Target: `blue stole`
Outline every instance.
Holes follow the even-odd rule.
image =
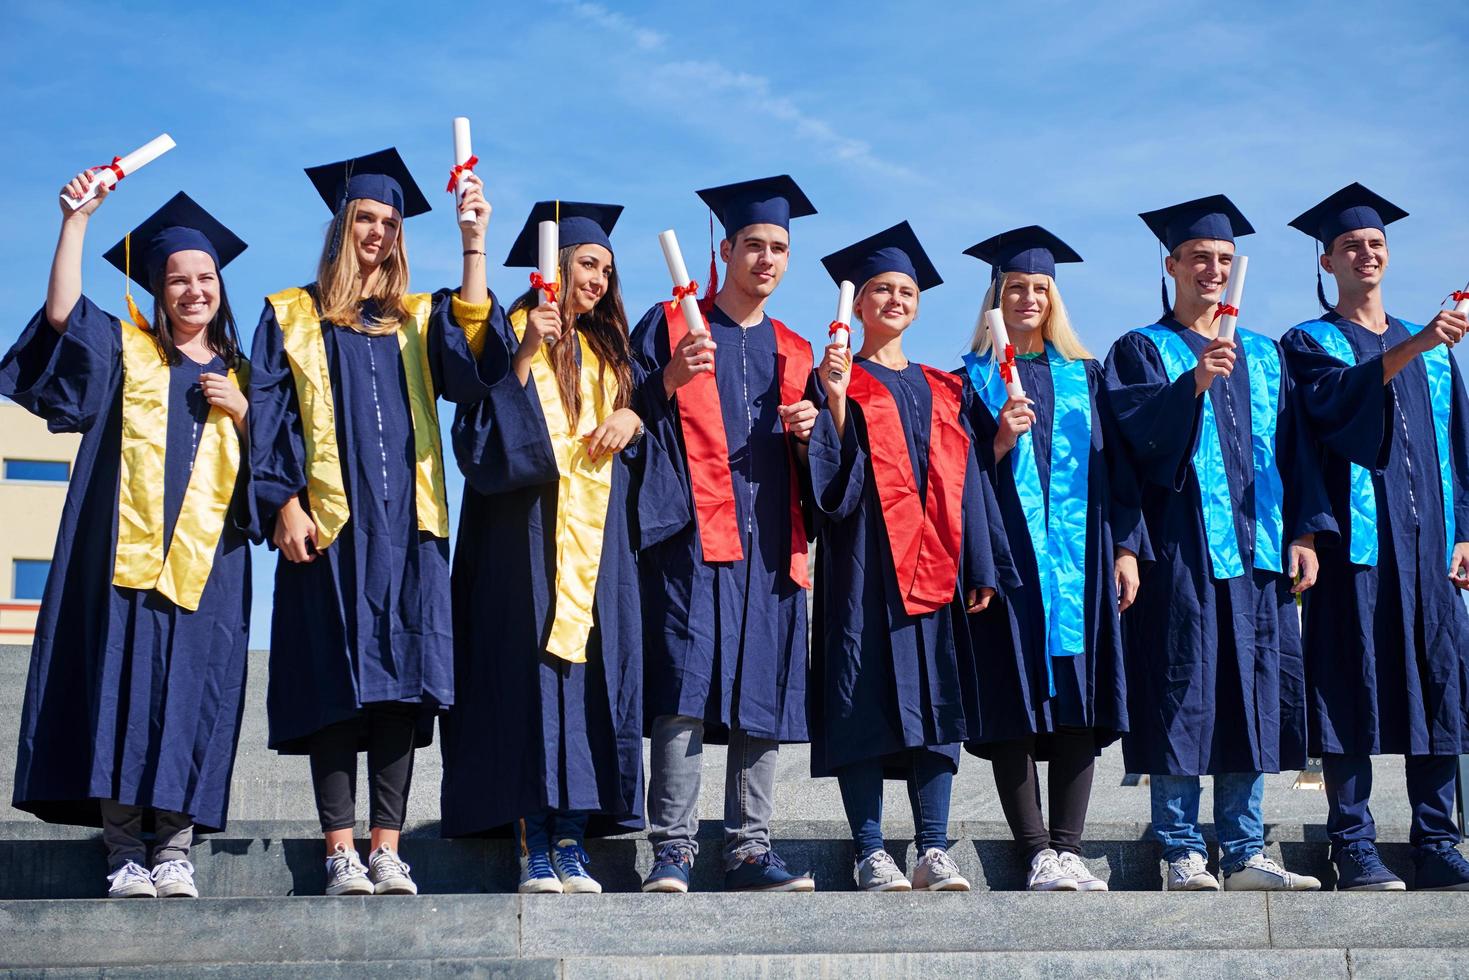
[[[1434,409],[1433,417],[1442,492],[1443,516],[1446,532],[1447,560],[1451,563],[1455,537],[1450,438],[1450,416],[1452,401],[1452,370],[1447,349],[1439,345],[1422,355],[1426,371],[1430,402]],[[1376,567],[1379,557],[1379,543],[1376,514],[1376,495],[1372,472],[1352,462],[1350,466],[1349,502],[1350,506],[1350,533],[1349,560],[1354,564]],[[1327,354],[1349,366],[1355,366],[1358,362],[1354,348],[1343,332],[1331,321],[1319,319],[1301,323],[1296,326],[1323,347]],[[1400,321],[1412,335],[1424,329],[1423,325]]]
[[[1256,535],[1254,568],[1283,573],[1283,483],[1276,461],[1276,437],[1281,381],[1281,362],[1274,341],[1247,330],[1237,328],[1235,338],[1246,359],[1249,380]],[[1207,391],[1203,401],[1201,432],[1192,460],[1200,491],[1202,512],[1214,578],[1221,581],[1245,574],[1234,523],[1234,512],[1217,421]],[[1199,360],[1183,338],[1163,324],[1154,324],[1137,330],[1150,339],[1158,350],[1171,381],[1195,369]]]
[[[1056,694],[1050,658],[1074,656],[1085,652],[1086,619],[1084,606],[1091,438],[1091,400],[1085,361],[1064,359],[1049,342],[1045,346],[1054,392],[1054,405],[1048,489],[1043,493],[1032,434],[1023,433],[1009,454],[1015,484],[1038,566],[1043,614],[1047,625],[1046,663],[1050,695]],[[965,370],[975,391],[997,419],[1008,397],[1003,379],[989,352],[981,356],[971,353],[964,355]]]

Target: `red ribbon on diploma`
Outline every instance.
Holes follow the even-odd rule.
[[[999,365],[999,369],[1003,380],[1008,384],[1015,380],[1015,366],[1016,350],[1013,344],[1006,344],[1004,352],[1004,358]]]
[[[833,320],[830,325],[828,332],[829,337],[835,337],[838,330],[850,330],[849,326],[839,321]]]
[[[1457,303],[1469,299],[1469,291],[1454,291],[1451,295],[1451,301]]]
[[[447,186],[445,191],[454,191],[459,180],[461,174],[467,172],[472,172],[474,167],[478,162],[477,156],[472,155],[462,164],[457,164],[452,168]]]
[[[1239,313],[1239,308],[1224,302],[1220,302],[1217,306],[1215,313],[1211,319],[1211,323],[1217,320],[1222,316],[1226,315],[1238,317]]]
[[[533,289],[541,290],[549,296],[549,301],[554,302],[556,301],[559,288],[559,282],[548,282],[544,279],[539,271],[534,271],[530,274],[529,281]]]
[[[88,170],[89,174],[104,170],[110,170],[114,173],[116,180],[121,181],[126,175],[120,166],[121,157],[115,156],[110,164],[93,167]]]
[[[699,288],[699,283],[695,280],[690,280],[687,286],[682,287],[675,285],[672,289],[672,295],[675,302],[681,302],[683,298],[690,296],[696,296]]]

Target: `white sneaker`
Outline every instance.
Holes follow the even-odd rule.
[[[1058,858],[1062,872],[1075,882],[1077,890],[1082,892],[1097,891],[1108,891],[1107,883],[1093,874],[1079,855],[1069,851],[1059,853]]]
[[[1220,891],[1220,883],[1208,870],[1206,861],[1203,855],[1190,851],[1180,859],[1170,862],[1164,883],[1164,891]]]
[[[1224,876],[1223,890],[1256,891],[1314,891],[1321,889],[1321,882],[1315,877],[1291,873],[1260,852],[1251,856],[1241,868]]]
[[[543,850],[527,854],[523,853],[520,858],[520,878],[517,890],[518,894],[562,894],[564,890],[562,883],[552,864],[549,854]]]
[[[374,893],[380,895],[416,895],[418,891],[416,884],[410,876],[411,868],[388,845],[383,844],[369,855],[369,877],[372,883]]]
[[[855,874],[860,890],[873,892],[896,891],[911,891],[912,886],[889,853],[881,849],[855,864]]]
[[[1070,875],[1063,866],[1057,852],[1050,848],[1045,848],[1032,858],[1027,879],[1027,890],[1034,892],[1065,891],[1077,891],[1079,887],[1077,880]]]
[[[181,859],[163,861],[152,869],[151,878],[156,888],[157,896],[161,898],[198,898],[198,893],[193,877],[194,868],[189,861]]]
[[[551,852],[551,860],[553,868],[565,894],[601,894],[602,886],[589,873],[586,868],[590,861],[585,851],[577,841],[570,839],[562,839],[557,841]]]
[[[971,891],[971,885],[962,875],[952,858],[944,848],[932,847],[925,852],[915,868],[912,877],[912,887],[917,890],[936,891]]]
[[[106,877],[110,883],[108,898],[124,898],[157,897],[157,891],[150,873],[136,862],[129,861]]]
[[[325,890],[326,896],[353,895],[364,895],[373,894],[374,888],[366,868],[362,863],[356,849],[343,844],[339,844],[326,860],[327,882]]]

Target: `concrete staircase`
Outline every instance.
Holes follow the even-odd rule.
[[[1100,759],[1084,858],[1114,889],[1110,894],[1024,894],[1022,869],[1000,815],[987,763],[966,758],[954,787],[951,852],[976,889],[972,894],[866,895],[853,892],[851,848],[834,780],[810,780],[802,748],[782,750],[774,832],[781,855],[795,868],[814,870],[820,891],[814,895],[719,895],[723,752],[709,750],[701,804],[704,821],[692,895],[644,896],[636,888],[653,855],[641,834],[588,842],[594,870],[608,895],[517,897],[515,848],[505,839],[446,841],[437,837],[438,752],[420,753],[403,850],[424,893],[420,897],[322,898],[322,854],[304,759],[281,759],[264,750],[264,655],[254,658],[228,832],[199,840],[194,853],[200,901],[101,900],[107,863],[96,830],[46,825],[14,810],[0,824],[0,975],[59,977],[439,977],[952,977],[982,975],[1036,977],[1306,977],[1469,976],[1469,894],[1341,895],[1162,894],[1158,851],[1147,835],[1148,788],[1128,784],[1115,747]],[[1320,791],[1294,788],[1294,773],[1270,778],[1265,801],[1270,851],[1289,866],[1330,881]],[[1387,863],[1411,882],[1400,759],[1379,762],[1376,809]],[[0,792],[8,793],[27,651],[0,646]],[[907,868],[914,860],[906,793],[893,783],[886,798],[891,850]]]

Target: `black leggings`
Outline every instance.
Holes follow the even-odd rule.
[[[1088,807],[1095,760],[1095,742],[1092,729],[1064,729],[1041,737],[1048,741],[1050,761],[1048,788],[1051,827],[1048,832],[1042,813],[1036,762],[1036,736],[996,743],[989,746],[998,793],[1009,826],[1027,861],[1046,848],[1080,854],[1080,845]]]
[[[368,705],[362,717],[328,726],[313,736],[310,749],[311,770],[320,822],[324,833],[354,827],[359,745],[366,734],[370,796],[370,827],[401,831],[411,782],[418,706],[401,704]]]

